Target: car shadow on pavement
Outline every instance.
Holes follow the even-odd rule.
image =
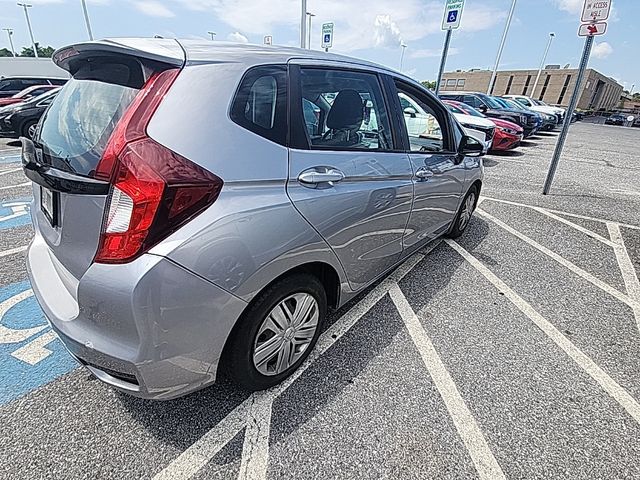
[[[357,321],[355,325],[308,368],[273,404],[271,441],[276,442],[295,431],[352,384],[366,367],[388,347],[405,325],[387,294]],[[250,392],[241,390],[224,379],[214,385],[181,398],[162,402],[141,399],[122,393],[117,394],[120,402],[133,418],[160,440],[181,449],[186,449],[221,421],[237,406],[250,396]],[[421,287],[421,301],[426,301],[448,285],[450,277],[464,261],[456,255],[454,264],[447,262],[446,273],[440,272],[441,281],[427,282]],[[381,279],[337,311],[332,312],[328,317],[323,330],[328,329],[384,279]],[[486,235],[487,223],[474,216],[465,235],[480,242]],[[436,261],[429,261],[435,253],[431,253],[404,278],[421,269],[421,276],[430,276],[430,271],[444,268]],[[229,448],[224,461],[229,463],[242,455],[242,448]],[[436,252],[449,248],[441,243],[432,250]]]

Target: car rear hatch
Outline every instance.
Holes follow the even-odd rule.
[[[54,53],[54,62],[72,75],[44,115],[33,141],[22,138],[24,172],[34,183],[34,207],[32,213],[35,228],[45,240],[57,262],[76,279],[80,279],[93,262],[124,263],[136,258],[214,200],[222,185],[218,178],[147,137],[146,126],[185,63],[184,51],[176,41],[135,39],[84,43],[64,48]]]

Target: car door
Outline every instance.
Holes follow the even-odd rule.
[[[329,244],[344,267],[351,288],[357,290],[365,286],[391,267],[399,260],[402,252],[402,242],[412,203],[412,169],[408,158],[402,149],[396,132],[392,131],[388,103],[378,73],[356,68],[308,64],[290,65],[291,84],[290,109],[291,139],[290,143],[288,193],[296,208]]]
[[[401,99],[406,99],[419,106],[421,112],[426,112],[428,129],[416,135],[410,130],[406,117],[402,115],[402,135],[414,174],[414,202],[403,244],[406,255],[425,242],[431,240],[446,231],[455,216],[463,190],[465,179],[465,169],[462,163],[463,157],[457,154],[451,119],[446,107],[430,94],[416,86],[399,79],[394,79],[389,81],[397,99],[397,108],[401,111]]]

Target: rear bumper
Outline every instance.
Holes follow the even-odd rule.
[[[142,398],[169,399],[186,394],[214,381],[221,353],[230,332],[245,306],[245,302],[163,257],[147,254],[126,265],[92,265],[78,282],[74,285],[41,236],[37,232],[27,254],[27,268],[34,293],[52,327],[71,354],[98,378],[118,389]]]

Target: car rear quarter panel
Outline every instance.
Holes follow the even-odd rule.
[[[147,133],[157,141],[222,178],[224,186],[216,203],[151,250],[155,254],[163,255],[246,301],[250,300],[271,281],[296,266],[311,262],[322,262],[331,265],[339,275],[341,285],[347,285],[342,267],[330,248],[318,234],[294,208],[286,192],[288,168],[288,149],[249,131],[229,120],[229,108],[238,84],[248,66],[240,63],[221,63],[189,66],[183,70],[151,120]]]

